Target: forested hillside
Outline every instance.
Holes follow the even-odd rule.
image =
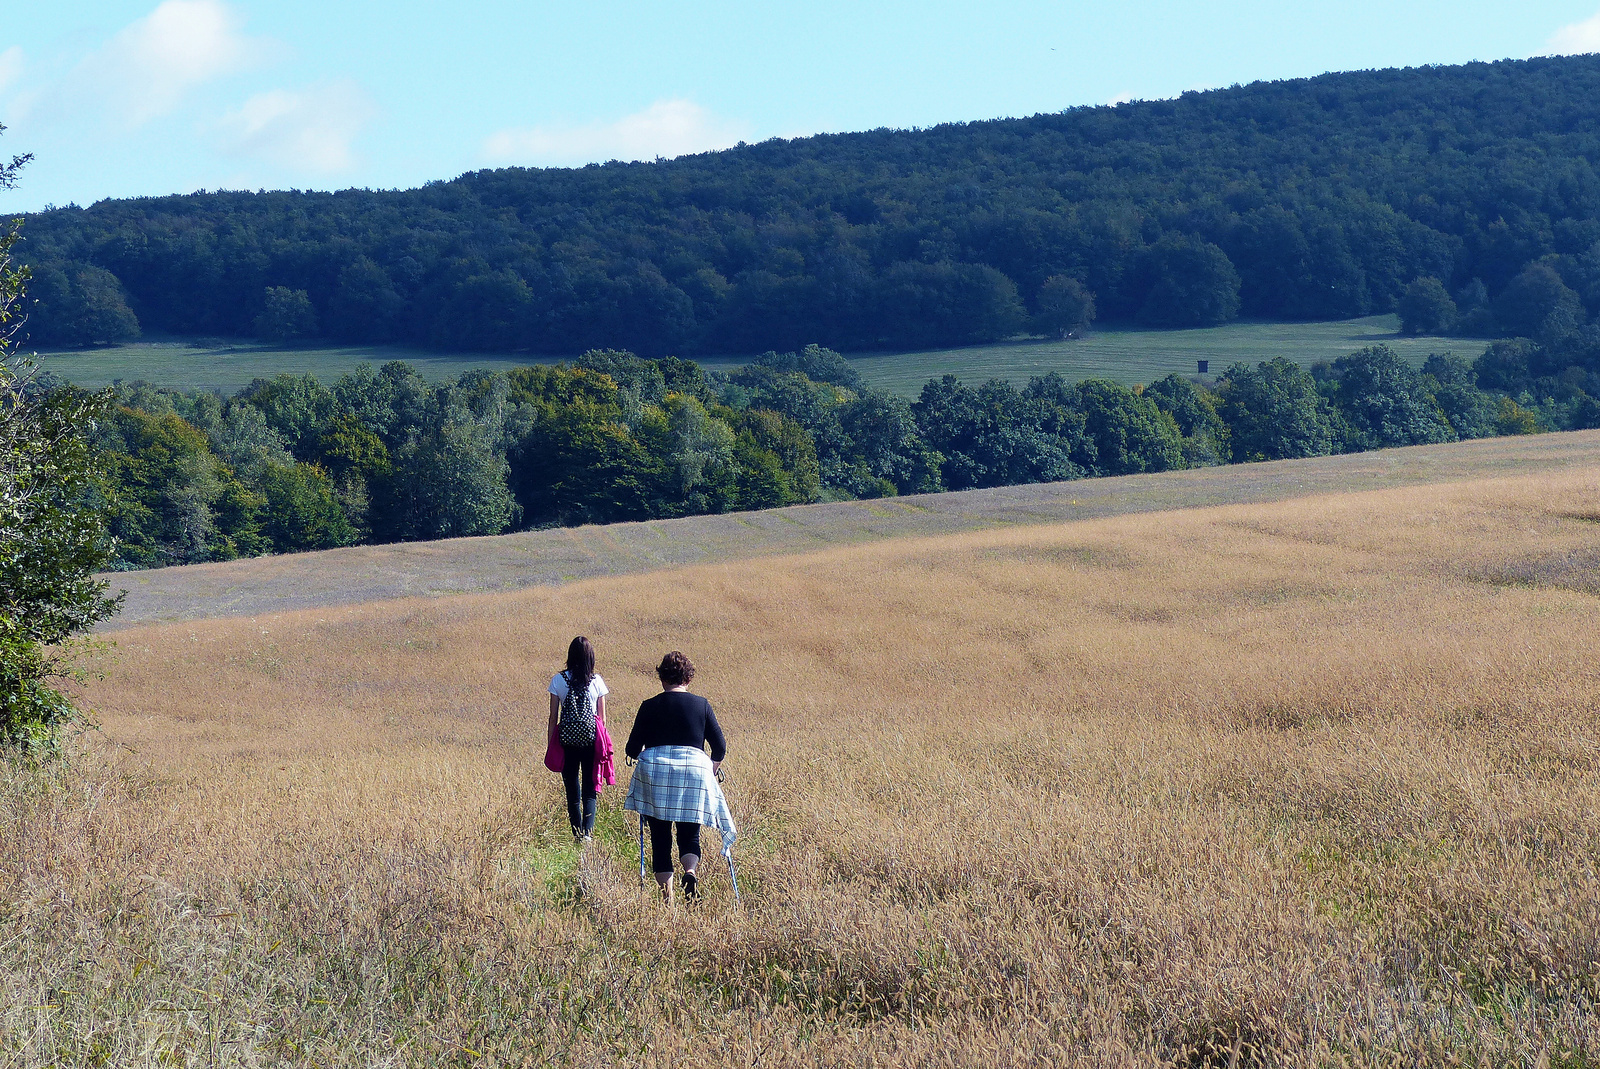
[[[575,353],[593,347],[625,348],[647,356],[793,349],[814,341],[843,350],[943,346],[1068,327],[1086,291],[1104,317],[1177,325],[1216,323],[1233,317],[1334,318],[1398,309],[1413,328],[1567,338],[1600,310],[1600,109],[1600,55],[1330,75],[1010,120],[780,140],[677,160],[564,169],[483,171],[409,191],[206,193],[75,206],[29,217],[23,257],[35,267],[34,343],[104,342],[143,330],[218,335],[311,336],[485,350]]]

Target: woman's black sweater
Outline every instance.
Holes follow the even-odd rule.
[[[708,741],[711,747],[710,756],[713,761],[723,761],[726,751],[725,739],[710,705],[706,698],[683,691],[664,691],[641,704],[625,748],[626,756],[636,759],[644,748],[667,745],[680,745],[701,749]]]

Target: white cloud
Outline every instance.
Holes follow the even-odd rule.
[[[658,100],[644,110],[612,122],[563,127],[547,126],[502,130],[491,135],[484,143],[484,153],[493,162],[551,166],[570,166],[610,160],[647,160],[659,157],[671,157],[732,146],[748,134],[742,127],[719,119],[705,109],[686,99]]]
[[[1547,54],[1556,55],[1567,55],[1600,52],[1600,12],[1588,19],[1573,23],[1558,30],[1546,42]]]
[[[352,142],[377,112],[369,97],[355,82],[347,79],[313,86],[301,91],[277,89],[251,96],[240,108],[224,116],[214,127],[218,148],[226,154],[256,158],[290,171],[330,174],[349,170],[356,163]]]
[[[151,13],[121,29],[105,45],[85,57],[66,78],[42,95],[48,120],[57,121],[76,112],[101,112],[128,130],[174,111],[193,90],[256,64],[274,49],[269,41],[243,36],[234,13],[219,0],[164,0]]]
[[[0,53],[0,92],[4,92],[20,79],[24,66],[24,54],[20,46],[13,46]]]

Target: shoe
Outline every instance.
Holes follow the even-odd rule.
[[[686,872],[683,877],[683,884],[684,896],[686,900],[693,900],[697,898],[697,878],[694,873]]]

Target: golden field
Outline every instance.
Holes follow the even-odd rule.
[[[102,726],[69,771],[12,772],[0,796],[0,1065],[902,1065],[1393,1064],[1594,1065],[1600,1046],[1600,463],[1547,474],[912,539],[492,594],[125,629],[88,696]],[[558,778],[543,770],[544,686],[575,633],[595,639],[619,743],[665,649],[683,648],[726,727],[744,909],[736,908],[715,857],[702,906],[669,911],[638,887],[636,843],[609,789],[596,841],[579,860],[566,835]]]
[[[1600,430],[1483,439],[1291,460],[778,508],[759,511],[526,531],[503,535],[375,545],[107,574],[111,589],[126,596],[121,611],[101,627],[107,631],[148,624],[350,606],[370,601],[502,592],[602,577],[855,545],[883,539],[954,534],[1005,526],[1073,522],[1137,513],[1236,504],[1265,504],[1315,494],[1348,493],[1479,478],[1553,474],[1594,463],[1600,454]]]

